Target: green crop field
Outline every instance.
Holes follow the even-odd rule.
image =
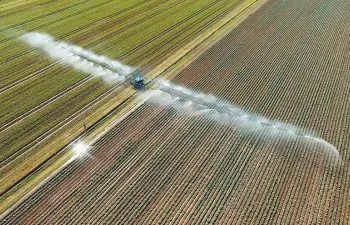
[[[54,37],[59,41],[65,41],[131,66],[147,75],[160,64],[171,57],[188,43],[207,31],[240,5],[243,0],[202,0],[198,1],[172,0],[137,0],[119,1],[64,0],[60,1],[0,1],[0,99],[0,197],[8,194],[20,181],[64,146],[84,132],[84,125],[89,128],[129,95],[123,94],[128,88],[122,83],[114,86],[105,84],[101,79],[77,71],[51,59],[42,50],[33,48],[20,40],[21,36],[29,32],[37,32],[46,33]]]

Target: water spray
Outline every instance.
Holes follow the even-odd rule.
[[[152,91],[151,95],[152,95],[151,101],[174,109],[179,112],[184,112],[190,116],[200,116],[205,114],[208,118],[219,123],[231,126],[237,127],[246,134],[252,134],[263,131],[268,138],[283,138],[300,137],[315,142],[319,143],[331,151],[329,151],[339,159],[339,153],[335,147],[323,139],[315,136],[309,132],[303,131],[296,127],[291,125],[269,120],[263,117],[252,115],[237,107],[227,102],[222,101],[212,95],[207,95],[203,93],[198,93],[186,88],[174,84],[166,80],[160,79],[154,82],[158,85],[158,89]]]
[[[212,95],[195,92],[185,87],[174,84],[167,80],[161,79],[150,81],[150,84],[155,84],[159,87],[146,93],[150,96],[150,101],[170,107],[180,112],[184,112],[188,115],[195,116],[207,115],[209,119],[228,125],[238,127],[243,133],[250,134],[258,132],[265,132],[265,137],[269,138],[280,137],[301,137],[321,144],[329,149],[339,158],[339,154],[336,148],[332,145],[324,140],[290,125],[268,120],[268,119],[258,116],[251,115],[243,110],[219,99]],[[47,53],[52,59],[61,61],[65,64],[79,71],[101,78],[109,83],[115,83],[123,81],[129,75],[133,73],[135,69],[118,61],[94,53],[81,47],[64,42],[55,40],[52,36],[42,33],[33,32],[22,35],[20,39],[30,45],[40,49]],[[90,148],[90,146],[78,141],[73,148],[74,158],[78,158],[84,156]]]
[[[44,51],[51,59],[60,61],[66,65],[69,66],[78,71],[98,77],[102,78],[104,80],[108,83],[117,83],[126,79],[124,78],[135,70],[132,67],[125,65],[118,61],[112,60],[105,56],[101,56],[77,46],[64,42],[57,41],[51,36],[47,34],[41,33],[34,32],[30,33],[27,33],[21,36],[20,39],[33,47],[38,48]]]
[[[72,149],[73,156],[72,159],[84,158],[82,157],[86,156],[89,156],[89,151],[91,148],[91,146],[87,144],[80,140],[73,144]]]

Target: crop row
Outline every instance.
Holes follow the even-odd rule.
[[[4,69],[8,72],[15,72],[15,76],[7,74],[5,74],[4,84],[11,84],[11,81],[15,81],[19,79],[24,79],[24,81],[26,77],[31,77],[31,74],[35,72],[40,68],[56,66],[56,63],[52,63],[50,59],[46,57],[43,57],[42,53],[38,51],[32,52],[35,51],[31,48],[29,52],[22,51],[24,50],[20,48],[11,48],[16,51],[18,56],[11,56],[8,51],[4,51],[8,54],[6,54],[12,60],[5,64]],[[146,8],[141,8],[138,16],[134,16],[132,20],[126,21],[116,28],[110,24],[116,31],[123,31],[123,29],[128,29],[134,26],[139,23],[139,18],[145,18],[144,12],[147,11],[148,7],[144,7]],[[28,63],[32,63],[33,59],[36,59],[40,55],[42,55],[41,59],[47,59],[45,60],[39,60],[36,64],[32,64],[29,68],[25,66],[23,67],[15,67],[17,66],[12,67],[11,64],[16,63],[15,65],[21,65],[20,64],[28,65]],[[132,12],[126,11],[124,13],[118,14],[118,18],[128,17],[130,13],[135,13],[133,9]],[[98,33],[100,34],[88,35],[88,39],[83,42],[84,43],[90,39],[95,38],[102,35],[102,32]],[[56,32],[60,30],[64,32],[67,28],[67,24],[60,29],[55,28]],[[98,52],[101,54],[107,54],[106,50],[102,50]],[[162,5],[163,8],[170,9],[165,7],[167,6]],[[51,31],[49,29],[49,33],[53,35]],[[66,39],[65,37],[64,41],[70,41]],[[90,29],[90,26],[85,29]],[[79,35],[75,33],[73,35]],[[87,47],[92,47],[90,46],[84,46]],[[155,11],[158,9],[156,7]],[[58,38],[60,37],[54,36]],[[19,41],[13,40],[17,42]],[[8,77],[8,81],[6,80]]]
[[[86,32],[94,30],[99,30],[102,25],[109,24],[109,28],[113,27],[114,29],[119,30],[122,28],[126,27],[130,28],[139,21],[138,18],[145,18],[145,12],[152,15],[156,11],[160,8],[167,9],[165,4],[158,7],[149,12],[148,8],[153,5],[147,5],[142,8],[136,7],[136,10],[132,7],[127,8],[119,11],[112,17],[107,16],[107,20],[105,17],[99,21],[95,18],[95,22],[90,24],[90,26],[76,24],[75,30],[71,31],[68,29],[75,26],[67,26],[67,24],[64,24],[60,27],[54,26],[56,27],[49,29],[47,27],[45,31],[57,38],[62,39],[66,41],[72,41],[69,35],[73,37],[82,37],[86,36],[88,38],[78,42],[78,43],[83,44],[87,41],[94,38],[100,36],[103,31],[107,29],[102,30],[101,29],[98,36],[96,33],[94,35],[85,33],[79,34],[80,29]],[[8,46],[19,45],[23,48],[11,48],[14,52],[10,54],[8,49],[1,49],[8,54],[3,54],[3,57],[7,57],[5,61],[9,61],[5,65],[13,63],[11,60],[16,59],[16,63],[20,62],[24,63],[31,60],[35,56],[39,56],[38,52],[34,52],[34,50],[24,46],[23,44],[18,43],[18,40],[14,39],[10,39],[15,43],[4,43],[5,47],[10,48]],[[25,74],[19,74],[14,77],[23,77]],[[35,71],[30,68],[26,68],[28,73],[30,71]],[[46,60],[40,63],[48,63]],[[132,14],[134,14],[133,18],[130,20]],[[120,20],[125,19],[122,24]],[[24,51],[23,47],[24,48],[29,50],[28,51]],[[84,19],[75,21],[85,21]],[[114,26],[117,22],[118,27]],[[30,31],[39,31],[34,29]],[[57,32],[61,32],[63,34],[58,34]],[[83,47],[89,47],[87,44]],[[9,79],[15,79],[10,77],[9,77]],[[134,15],[137,13],[137,16]],[[8,67],[11,69],[11,66]],[[113,17],[117,17],[116,19]],[[92,27],[92,25],[96,25]]]
[[[275,158],[279,154],[278,143],[260,143],[261,137],[251,137],[245,140],[237,131],[217,125],[203,117],[196,120],[180,116],[181,113],[168,112],[147,104],[125,119],[99,142],[95,146],[90,160],[74,163],[42,188],[31,198],[19,207],[18,215],[25,213],[30,216],[30,210],[43,212],[37,217],[29,216],[18,222],[36,224],[41,222],[66,223],[75,223],[82,222],[93,223],[97,221],[128,223],[144,222],[146,224],[154,222],[191,222],[196,223],[225,221],[230,223],[232,219],[239,219],[240,208],[245,205],[248,196],[254,202],[269,202],[272,197],[276,200],[277,196],[270,192],[275,187],[280,189],[284,186],[282,181],[275,181],[282,171],[291,172],[284,177],[296,181],[301,174],[300,169],[307,165],[306,171],[313,170],[313,164],[309,165],[309,156],[314,157],[319,152],[315,149],[313,154],[308,153],[308,148],[302,140],[294,146],[304,150],[283,149],[286,155],[280,156],[278,162]],[[322,154],[311,161],[318,166]],[[258,218],[261,213],[257,209],[254,213],[252,218]],[[250,221],[246,214],[241,214],[246,222]],[[300,156],[306,159],[300,162]],[[249,179],[249,184],[245,183],[245,179]],[[262,192],[253,192],[258,188]],[[239,192],[243,187],[245,192]],[[303,189],[296,192],[303,193]],[[294,171],[293,167],[300,168]]]
[[[45,122],[47,118],[51,118],[54,111],[59,117],[57,118],[65,118],[74,111],[69,110],[65,110],[65,103],[72,97],[72,93],[82,92],[83,88],[88,87],[91,82],[78,86],[80,91],[73,89],[71,85],[59,92],[55,91],[55,89],[49,90],[53,92],[45,92],[47,89],[42,89],[45,95],[41,95],[41,98],[23,105],[21,105],[22,110],[18,110],[16,115],[8,119],[4,118],[7,122],[4,126],[9,128],[1,133],[4,140],[8,140],[4,144],[5,148],[10,148],[4,150],[4,158],[7,158],[6,162],[13,158],[23,154],[28,148],[23,145],[33,147],[30,143],[37,140],[38,135],[42,136],[43,132],[48,130],[52,130],[51,127],[56,127],[59,121],[55,119],[49,123]],[[10,89],[2,94],[2,96],[11,96],[9,95],[4,95],[9,93],[8,91],[15,93],[19,90],[23,90],[22,86],[27,86],[29,81],[34,82],[34,79],[40,87],[43,81],[49,77],[46,73],[41,76],[36,76]],[[89,102],[93,96],[90,93],[90,97],[83,100],[75,101],[77,105],[71,109],[73,110],[77,110],[85,104]],[[30,130],[30,127],[34,126],[33,121],[43,124],[43,122],[46,126],[39,129]],[[29,132],[31,133],[19,142],[18,141],[18,136],[22,136],[23,132]],[[102,86],[97,89],[96,93],[99,93],[107,88]],[[33,108],[37,110],[32,113],[28,114],[28,111],[32,110]],[[13,154],[14,152],[18,152],[8,159],[9,153]],[[5,110],[10,110],[11,106],[2,108]],[[62,97],[58,99],[51,96],[57,96],[57,95]],[[8,144],[15,140],[16,144]],[[12,116],[10,114],[6,113],[6,117]],[[189,38],[194,34],[190,33],[188,37]],[[29,96],[32,94],[28,93],[24,96]],[[13,101],[13,99],[9,99],[9,103]],[[46,102],[44,105],[39,101]],[[27,129],[22,129],[24,125]],[[44,113],[49,111],[51,114]],[[18,117],[22,118],[24,119],[19,120]],[[31,92],[32,88],[27,91]],[[19,132],[18,133],[18,129],[23,131]],[[143,60],[143,58],[139,58],[139,60]],[[33,92],[37,95],[37,91]],[[8,127],[10,123],[12,127]],[[19,121],[18,124],[14,121]],[[213,19],[220,19],[217,17]],[[74,105],[74,101],[69,101],[73,103]],[[44,107],[37,107],[40,105]],[[167,40],[161,40],[164,42]],[[65,75],[69,77],[69,74]],[[81,82],[80,80],[75,82]],[[34,118],[40,118],[38,120]]]
[[[162,141],[163,140],[162,135],[166,135],[164,137],[164,139],[167,135],[169,138],[168,139],[172,144],[175,148],[176,146],[180,147],[178,143],[183,143],[184,146],[190,143],[191,143],[198,146],[202,142],[196,142],[191,140],[190,135],[188,140],[184,142],[180,142],[176,139],[172,140],[168,135],[170,133],[166,131],[175,125],[178,126],[177,121],[178,120],[174,120],[171,124],[165,123],[153,123],[157,121],[153,120],[149,121],[150,122],[155,124],[160,124],[161,126],[165,126],[165,124],[168,128],[164,130],[159,127],[152,127],[155,128],[160,128],[156,130],[159,130],[161,135],[160,136],[156,133],[150,133],[145,130],[141,129],[139,135],[141,135],[141,137],[146,134],[146,136],[150,135],[149,139],[148,137],[143,137],[146,138],[143,146],[138,146],[138,144],[134,138],[137,135],[132,131],[134,130],[130,128],[128,123],[125,127],[125,133],[120,131],[121,130],[117,129],[116,128],[114,132],[118,132],[121,136],[130,142],[130,141],[135,144],[131,145],[131,147],[129,143],[128,147],[124,150],[123,149],[120,153],[118,150],[117,154],[127,153],[129,154],[130,151],[134,152],[137,148],[137,151],[142,151],[144,155],[148,151],[142,150],[144,149],[143,147],[148,146],[152,149],[154,149],[154,145],[156,140]],[[115,167],[119,167],[123,165],[127,166],[129,167],[133,165],[137,168],[141,165],[143,165],[142,161],[140,161],[134,158],[126,158],[129,160],[124,163],[126,164],[121,164],[117,162],[114,162],[113,157],[109,156],[106,157],[107,161],[102,162],[98,160],[91,162],[98,163],[104,166],[109,165],[107,166],[112,166],[109,171],[103,171],[99,172],[100,176],[96,177],[106,181],[108,182],[100,182],[100,180],[91,180],[90,178],[90,182],[92,181],[96,182],[95,185],[89,185],[89,187],[83,187],[85,186],[81,187],[85,189],[87,188],[92,190],[91,192],[87,192],[91,195],[94,196],[105,192],[98,187],[101,186],[101,185],[109,188],[109,192],[114,190],[114,188],[108,187],[108,183],[112,182],[114,177],[120,175],[122,180],[120,182],[124,180],[124,181],[129,179],[130,175],[126,174],[123,176],[121,176],[121,172],[115,169]],[[122,148],[123,146],[123,142],[118,142],[117,146],[113,146],[113,144],[111,143],[107,146],[112,146],[114,149],[121,145]],[[133,121],[140,116],[135,113],[137,115],[134,115],[130,118],[128,118],[128,121]],[[85,197],[80,199],[85,199],[85,201],[81,204],[89,204],[90,199],[89,201],[86,195]],[[177,154],[181,154],[181,151],[169,151],[169,153],[163,153],[165,152],[161,153],[166,155],[172,152]],[[107,152],[111,152],[113,154],[117,153],[114,151],[99,151],[100,153],[107,154]],[[81,170],[87,172],[85,173],[93,174],[95,170]],[[61,202],[60,197],[61,197],[60,193],[57,193],[58,198],[54,199],[58,202]],[[195,154],[200,155],[200,153],[193,151],[188,151],[188,154]],[[158,165],[157,160],[152,163],[152,165]],[[62,208],[59,208],[57,213],[59,214],[61,210],[66,210]],[[176,133],[180,134],[180,133],[173,129],[174,135],[174,137]],[[164,116],[160,116],[158,120],[160,119],[160,120],[164,119]],[[200,132],[197,132],[197,137],[200,138]],[[164,151],[163,148],[158,148],[159,150],[157,151]],[[133,171],[132,166],[129,170],[129,173]],[[197,125],[197,129],[202,129],[202,127]],[[131,132],[130,136],[128,137],[127,131]],[[156,111],[152,110],[151,112],[156,114]],[[70,204],[64,204],[69,208]],[[72,207],[76,206],[80,206],[78,204],[76,205],[71,205]],[[125,157],[121,157],[122,161],[124,159],[125,161]],[[168,119],[174,118],[173,116],[169,118],[167,114]],[[109,174],[112,172],[114,172],[110,175],[113,175],[112,178]],[[108,134],[108,136],[104,138],[106,139],[110,136]],[[152,152],[148,152],[147,154],[152,154]],[[102,202],[97,199],[94,200],[100,202]],[[148,115],[150,111],[146,111]],[[189,130],[187,134],[191,134]],[[73,209],[67,209],[67,210],[71,211]],[[53,216],[52,214],[48,214],[48,215]],[[32,221],[25,221],[28,222],[34,222]],[[212,150],[209,147],[208,150]],[[108,161],[112,161],[109,164]],[[124,183],[120,183],[121,186]],[[134,123],[135,127],[136,123]],[[181,134],[180,137],[177,138],[181,138]],[[165,145],[163,146],[167,146],[169,145]],[[131,164],[130,166],[130,162],[132,162]],[[74,182],[76,181],[78,180],[74,180]],[[97,154],[96,157],[98,157]]]
[[[336,146],[343,160],[348,161],[349,157],[346,150],[349,142],[347,134],[342,127],[347,123],[344,119],[346,115],[344,106],[350,101],[346,96],[348,84],[343,81],[344,72],[350,65],[344,61],[349,57],[347,53],[349,46],[345,40],[346,32],[340,28],[346,23],[345,13],[341,14],[342,18],[337,17],[333,19],[328,18],[328,26],[316,26],[310,31],[310,27],[305,21],[314,19],[314,15],[300,8],[300,2],[295,1],[291,5],[296,11],[290,11],[294,18],[288,17],[281,17],[275,25],[270,24],[266,30],[260,29],[260,36],[253,36],[253,30],[260,28],[251,21],[257,19],[253,16],[246,21],[245,26],[249,23],[251,28],[250,33],[242,26],[238,28],[236,34],[221,41],[217,50],[210,50],[204,54],[175,78],[177,82],[190,85],[192,88],[206,92],[212,92],[241,106],[245,106],[247,110],[265,115],[271,118],[277,118],[281,121],[291,121],[310,130],[316,131],[324,138]],[[310,215],[304,214],[307,210],[303,207],[291,206],[288,210],[295,210],[294,217],[288,217],[293,214],[282,214],[278,221],[284,221],[288,218],[289,224],[301,215],[305,215],[303,223],[320,223],[327,218],[327,223],[342,223],[347,214],[346,198],[346,189],[343,184],[348,182],[347,174],[348,168],[325,170],[325,176],[319,173],[317,179],[322,179],[323,183],[318,185],[329,189],[318,189],[313,201],[319,207],[311,207]],[[329,152],[325,147],[314,143],[315,147],[309,149],[317,148],[326,158]],[[323,166],[332,168],[333,158]],[[242,40],[250,40],[252,44],[242,45]],[[273,10],[259,13],[274,15]],[[332,205],[323,206],[329,201],[333,202]],[[329,179],[330,174],[336,174],[333,179]],[[221,52],[222,48],[230,49],[226,52]],[[296,190],[289,194],[294,197]],[[287,27],[280,24],[289,23]],[[221,60],[213,62],[212,58]],[[313,4],[310,8],[319,7]],[[303,198],[308,199],[306,192]],[[326,46],[320,49],[316,46]],[[318,217],[323,214],[328,216]],[[267,28],[264,24],[263,28]]]
[[[113,23],[107,23],[110,21],[104,21],[104,23],[109,24],[108,29],[107,26],[104,30],[100,30],[100,26],[92,27],[94,28],[89,27],[85,28],[85,32],[89,31],[89,34],[82,33],[78,33],[74,32],[70,38],[62,37],[66,41],[70,41],[75,38],[83,39],[74,43],[79,43],[82,47],[91,49],[91,47],[99,43],[104,42],[108,45],[113,47],[112,49],[113,51],[108,52],[105,48],[101,48],[96,52],[101,53],[108,55],[116,49],[120,48],[121,44],[119,43],[112,43],[110,38],[119,34],[125,33],[126,31],[130,32],[135,35],[139,35],[139,41],[143,41],[142,33],[139,27],[151,19],[160,20],[164,18],[174,6],[175,1],[171,1],[171,2],[161,5],[161,7],[155,7],[151,10],[149,10],[150,5],[146,5],[142,8],[137,11],[135,9],[131,9],[120,14],[119,13],[117,18],[112,20]],[[23,49],[15,48],[15,55],[19,54],[20,58],[16,59],[17,64],[20,60],[22,63],[26,62],[22,60],[29,60],[32,58],[30,54],[23,52]],[[70,32],[66,30],[68,29],[66,24],[60,28],[55,27],[54,30],[57,32],[52,32],[49,29],[48,32],[58,38],[63,35],[54,35],[60,30],[65,33]],[[22,77],[26,75],[20,73],[15,76]],[[112,36],[103,37],[112,31]],[[4,54],[13,59],[13,54]],[[131,43],[127,43],[130,44],[139,44],[136,42]],[[24,58],[23,54],[29,55]],[[90,32],[95,31],[95,34]],[[135,16],[136,12],[138,14]]]
[[[349,68],[347,32],[338,28],[346,25],[348,15],[340,4],[350,4],[344,1],[326,6],[317,1],[309,1],[305,7],[305,1],[269,1],[266,6],[246,20],[243,24],[212,47],[175,78],[176,82],[190,86],[195,90],[214,93],[218,98],[226,99],[254,113],[296,124],[306,129],[317,131],[323,138],[335,145],[340,153],[339,159],[326,145],[297,136],[291,136],[271,139],[264,133],[245,134],[236,128],[216,124],[207,117],[191,118],[183,116],[186,112],[177,112],[147,103],[142,106],[122,121],[96,144],[89,159],[74,162],[42,187],[4,219],[25,224],[50,223],[122,223],[126,224],[141,223],[181,223],[272,224],[276,223],[327,224],[346,224],[349,214],[348,188],[349,136],[348,126],[349,84],[347,73]],[[43,212],[38,216],[34,216],[37,211]],[[330,14],[333,10],[340,14]]]
[[[14,96],[14,94],[12,92],[19,92],[18,91],[17,89],[13,89],[13,91],[10,93],[7,95],[5,95],[3,101],[6,107],[3,108],[6,110],[10,110],[14,107],[11,107],[11,105],[7,106],[6,104],[6,100],[9,101],[14,102],[14,100],[10,98],[5,97],[8,96]],[[41,82],[43,81],[43,77],[38,77],[40,78],[36,79],[36,82]],[[27,105],[23,105],[25,106],[22,106],[24,111],[28,110],[28,107],[33,107],[30,105],[27,107],[24,107]],[[49,92],[48,91],[47,95],[52,96],[54,94],[56,94],[56,92],[53,92],[52,94]],[[31,96],[31,93],[29,92],[30,93],[22,94],[25,96]],[[29,89],[29,91],[33,91],[37,94],[37,91],[33,89]],[[45,98],[45,95],[39,95],[43,98]],[[47,75],[44,79],[44,80],[49,78]],[[35,102],[32,103],[35,105],[37,105],[37,103]],[[22,113],[20,112],[22,111],[18,111],[18,114]],[[17,115],[13,115],[13,117],[19,116]],[[29,85],[26,83],[22,85]],[[41,99],[38,99],[38,101],[41,101]],[[4,112],[4,114],[7,114],[7,112]],[[53,91],[55,90],[51,90],[49,91]],[[20,86],[19,89],[21,89]],[[8,115],[6,116],[11,116],[9,115]],[[44,88],[43,90],[45,90]],[[22,99],[21,101],[23,101]],[[30,101],[29,103],[31,103]]]
[[[114,152],[112,151],[107,151],[102,154],[107,154],[107,161],[103,162],[99,160],[91,161],[95,165],[99,165],[101,172],[97,171],[100,176],[108,180],[108,174],[104,172],[105,166],[109,164],[108,160],[109,161],[114,161],[112,156],[117,157],[126,154],[124,158],[121,158],[119,164],[114,164],[115,167],[123,166],[122,162],[126,165],[125,160],[128,162],[133,161],[133,154],[131,153],[138,155],[143,152],[137,151],[139,152],[130,152],[126,155],[128,148],[123,151]],[[143,128],[144,124],[134,125],[130,125],[122,121],[120,125],[120,129],[131,128],[124,132],[123,131],[123,136],[127,137],[133,135],[137,132],[145,133],[147,129],[142,129],[138,131],[137,129],[131,129],[138,127]],[[87,173],[85,176],[81,176],[78,180],[82,179],[87,179],[87,175],[92,174],[93,171],[91,170],[82,169],[81,162],[77,161],[69,167],[69,171],[79,169],[79,171]],[[53,181],[46,184],[49,188],[53,186],[57,183],[65,179],[61,179],[60,175],[55,177]],[[132,147],[132,143],[127,143],[122,142],[116,143],[115,147],[122,146],[126,145]],[[130,117],[135,120],[140,116],[137,112]],[[110,132],[116,134],[119,132],[117,128]],[[106,142],[107,137],[103,137],[103,139],[99,142],[103,143]],[[145,120],[151,120],[151,117],[150,117]],[[43,193],[38,194],[43,196]],[[58,197],[61,197],[58,192]],[[95,155],[96,158],[100,156]],[[111,143],[110,146],[114,146]],[[44,188],[43,190],[49,190]],[[66,175],[69,176],[71,175]]]

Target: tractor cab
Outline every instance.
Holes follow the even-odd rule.
[[[144,83],[144,79],[143,75],[139,72],[134,73],[131,79],[130,82],[134,87],[136,89],[143,89],[145,85]]]

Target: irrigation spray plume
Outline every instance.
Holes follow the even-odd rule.
[[[155,82],[159,84],[159,89],[150,92],[151,101],[172,108],[181,113],[185,112],[187,115],[195,117],[204,115],[208,118],[219,123],[239,128],[239,130],[245,134],[253,134],[259,132],[264,132],[266,138],[285,138],[289,139],[294,138],[301,137],[306,140],[316,142],[320,144],[330,151],[339,160],[339,153],[334,146],[322,139],[317,137],[309,132],[302,131],[301,129],[294,126],[276,121],[272,121],[260,116],[252,115],[245,111],[226,102],[220,100],[214,96],[196,92],[181,86],[173,84],[166,80],[160,79]]]
[[[89,155],[89,151],[91,148],[92,147],[82,141],[81,142],[80,140],[73,144],[72,150],[73,154],[73,159],[82,158],[87,155]]]
[[[33,47],[38,48],[44,51],[51,58],[55,60],[60,61],[76,70],[87,74],[91,74],[97,77],[101,77],[108,83],[115,83],[123,81],[128,74],[132,73],[134,69],[117,61],[112,60],[105,56],[97,55],[90,51],[86,50],[81,47],[64,42],[55,41],[53,37],[47,34],[34,32],[30,32],[32,33],[27,33],[21,36],[20,39]]]
[[[171,107],[181,112],[185,112],[192,116],[198,116],[205,115],[209,118],[218,122],[234,126],[239,128],[244,132],[249,134],[263,131],[268,137],[272,138],[277,137],[281,138],[286,137],[302,137],[308,140],[315,141],[330,149],[339,159],[339,154],[337,150],[334,146],[322,139],[308,133],[300,131],[301,130],[290,125],[268,120],[262,117],[251,115],[243,110],[227,102],[221,101],[214,96],[195,92],[187,88],[173,84],[169,80],[159,79],[155,82],[164,88],[150,92],[151,98],[158,103]],[[52,36],[42,33],[33,32],[26,33],[20,37],[21,40],[34,47],[45,51],[52,59],[57,60],[77,70],[94,76],[103,78],[107,83],[116,83],[124,80],[126,76],[133,72],[134,68],[128,66],[104,56],[98,55],[81,47],[64,42],[56,41]],[[77,142],[73,148],[74,157],[79,158],[88,151],[89,147],[81,142]]]

